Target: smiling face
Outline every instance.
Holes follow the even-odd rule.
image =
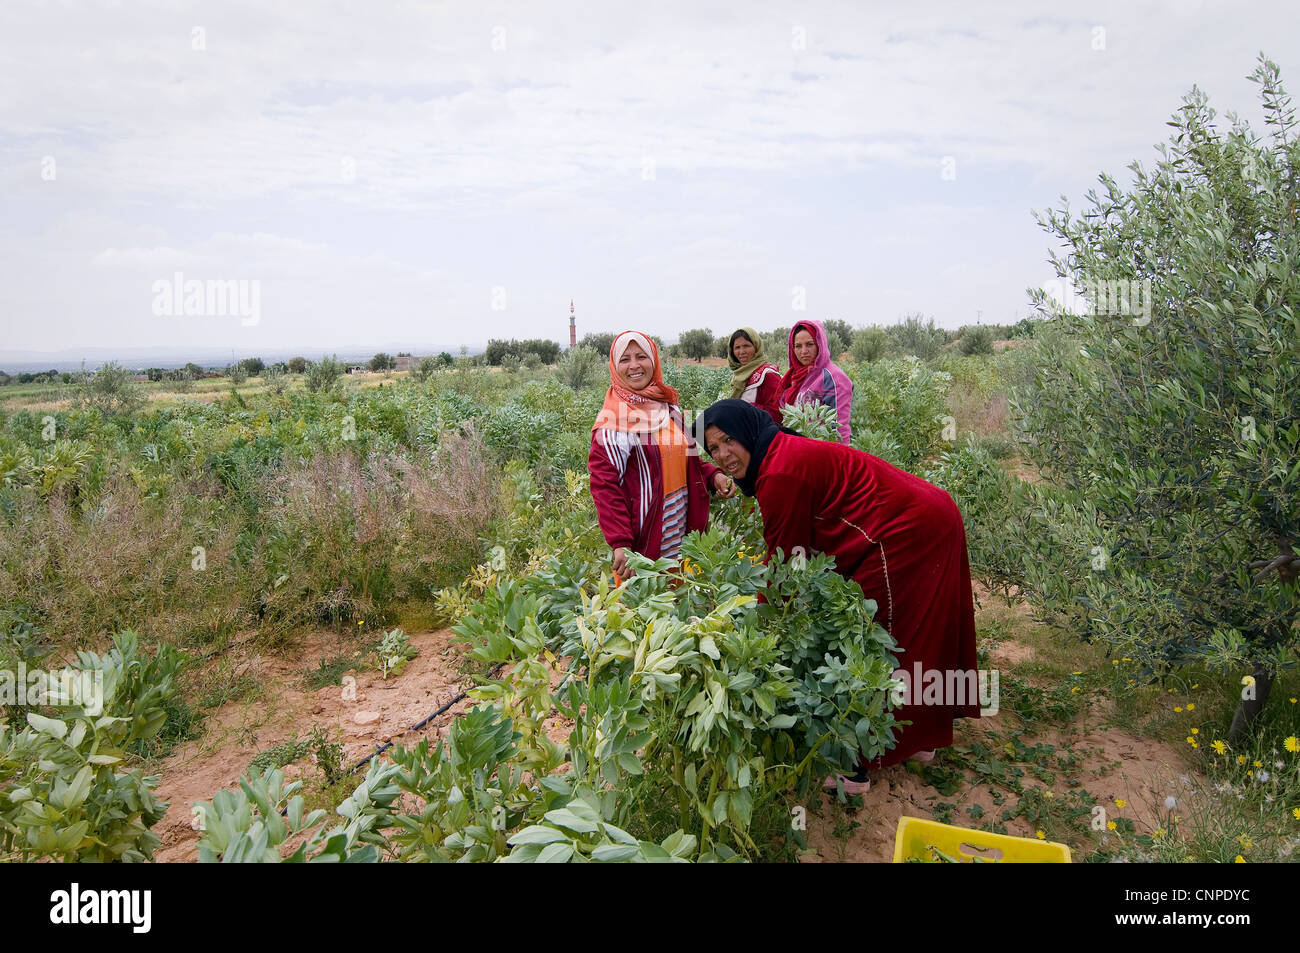
[[[653,360],[639,344],[633,341],[626,348],[618,360],[618,370],[630,389],[634,391],[641,391],[653,381],[654,364]]]
[[[749,340],[747,336],[742,335],[735,338],[732,347],[732,353],[736,360],[742,365],[749,363],[754,357],[756,349],[753,343]]]
[[[818,348],[814,336],[807,330],[802,328],[794,335],[793,346],[796,359],[804,366],[811,365],[816,359],[818,355]]]
[[[751,454],[744,446],[716,426],[709,426],[705,432],[705,445],[708,452],[720,469],[734,479],[744,478],[750,464]]]

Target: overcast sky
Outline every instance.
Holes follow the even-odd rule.
[[[575,300],[579,333],[637,327],[671,339],[688,327],[788,326],[801,316],[887,324],[916,311],[944,325],[1015,320],[1028,314],[1025,288],[1053,278],[1045,257],[1051,240],[1031,215],[1068,195],[1076,210],[1102,170],[1121,176],[1134,158],[1150,163],[1185,92],[1199,84],[1221,114],[1235,109],[1262,131],[1256,86],[1246,80],[1261,50],[1278,62],[1290,89],[1300,89],[1300,5],[1292,3],[787,3],[692,0],[683,3],[165,2],[3,2],[0,19],[0,353],[90,346],[361,347],[394,343],[480,346],[489,337],[549,337],[567,343],[569,299]],[[203,299],[199,314],[158,298],[179,272],[183,282],[248,282],[244,309]]]

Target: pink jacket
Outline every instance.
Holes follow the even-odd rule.
[[[795,324],[790,333],[788,347],[789,367],[797,367],[797,359],[794,352],[794,335],[803,326],[811,327],[818,349],[818,356],[804,381],[793,403],[818,402],[830,407],[836,411],[840,438],[843,443],[849,444],[852,432],[850,422],[853,385],[848,375],[831,360],[826,331],[818,320],[802,319]]]

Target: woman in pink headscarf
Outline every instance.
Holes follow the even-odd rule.
[[[820,322],[811,319],[799,321],[791,330],[788,349],[790,366],[782,381],[782,404],[819,402],[836,410],[840,440],[847,445],[851,437],[850,417],[853,388],[852,380],[831,360],[826,333]]]

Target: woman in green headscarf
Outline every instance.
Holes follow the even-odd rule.
[[[731,391],[721,396],[744,400],[766,411],[778,425],[783,422],[779,402],[782,389],[782,378],[778,368],[764,360],[762,337],[753,328],[740,328],[731,335],[728,348],[728,362],[733,374]]]

